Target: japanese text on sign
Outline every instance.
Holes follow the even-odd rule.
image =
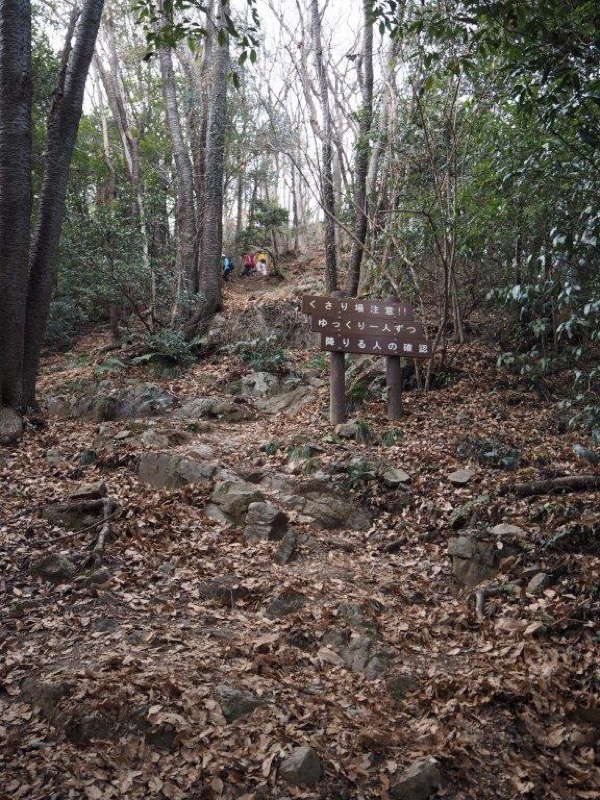
[[[377,300],[359,300],[351,298],[332,298],[317,296],[305,295],[302,299],[302,312],[309,315],[318,315],[322,317],[339,317],[343,316],[347,318],[370,317],[387,319],[392,321],[413,320],[413,310],[411,306],[402,303]]]
[[[323,350],[393,356],[409,358],[430,358],[432,354],[431,341],[403,341],[384,336],[361,336],[329,333],[321,333],[321,346]]]

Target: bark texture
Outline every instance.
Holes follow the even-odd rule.
[[[51,296],[56,270],[56,255],[64,213],[69,170],[81,115],[85,84],[97,37],[104,0],[85,0],[75,25],[75,41],[72,47],[70,41],[66,41],[60,76],[49,117],[46,155],[38,216],[30,256],[29,282],[25,326],[25,343],[23,367],[23,401],[26,407],[35,404],[35,382],[39,364],[39,358],[49,312]]]
[[[0,404],[19,409],[22,403],[22,364],[24,344],[23,330],[25,322],[30,232],[31,198],[31,12],[29,0],[0,0]]]

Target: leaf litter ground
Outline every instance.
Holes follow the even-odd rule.
[[[373,522],[368,531],[317,531],[299,517],[291,520],[302,533],[294,560],[281,567],[272,561],[278,542],[245,543],[243,529],[215,522],[203,512],[210,492],[204,485],[160,491],[141,482],[134,471],[140,445],[130,433],[131,420],[114,423],[115,451],[92,466],[77,468],[79,454],[93,448],[99,425],[81,420],[33,420],[20,447],[0,454],[2,593],[0,685],[0,798],[56,798],[379,798],[394,797],[394,779],[416,760],[433,754],[444,776],[441,798],[600,798],[598,674],[600,548],[570,546],[557,551],[545,546],[564,522],[586,525],[598,534],[598,492],[517,498],[501,489],[548,476],[599,472],[573,456],[574,435],[558,426],[555,408],[532,394],[516,393],[493,368],[493,356],[476,342],[463,350],[461,370],[450,387],[427,394],[405,393],[406,416],[399,424],[387,422],[383,402],[368,403],[358,413],[370,422],[374,441],[364,444],[332,437],[327,417],[327,386],[314,390],[310,402],[293,417],[264,415],[236,424],[216,420],[194,437],[213,446],[220,466],[236,474],[301,472],[309,462],[290,467],[290,451],[302,441],[318,446],[319,467],[338,482],[354,474],[350,490],[357,506],[369,509]],[[96,584],[85,571],[56,584],[32,578],[31,565],[48,553],[82,554],[95,537],[94,530],[72,534],[40,516],[47,503],[66,499],[84,483],[102,479],[120,508],[104,558],[109,580]],[[473,592],[457,583],[447,551],[452,512],[467,501],[486,495],[470,523],[485,527],[506,521],[524,528],[528,542],[516,562],[508,563],[478,615]],[[48,358],[40,388],[43,398],[91,384],[103,337],[90,337],[71,354]],[[225,393],[229,381],[248,369],[233,356],[220,356],[175,377],[152,380],[179,397]],[[350,607],[386,652],[388,671],[374,677],[349,667],[335,642],[358,637],[347,614]],[[282,782],[277,767],[295,746],[312,746],[321,759],[322,779],[312,788]],[[522,455],[512,472],[476,462],[464,443],[499,440]],[[224,684],[255,695],[257,708],[228,723],[214,690]],[[375,471],[358,474],[356,465],[376,462],[394,465],[410,474],[409,492],[387,488]],[[553,575],[553,583],[539,595],[524,589],[536,568]],[[454,487],[447,475],[467,465],[475,468],[470,483]],[[270,614],[274,602],[293,598],[289,614]],[[229,305],[239,311],[249,300],[232,287]],[[311,351],[293,352],[297,370],[309,361]],[[125,380],[149,380],[147,371],[131,368]],[[102,376],[114,387],[125,379],[120,373]],[[273,454],[260,450],[268,442],[279,443]],[[161,426],[183,425],[164,417]]]

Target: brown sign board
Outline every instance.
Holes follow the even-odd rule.
[[[432,343],[426,340],[412,341],[403,341],[394,336],[348,335],[341,333],[321,333],[321,349],[328,351],[358,353],[401,357],[408,358],[432,358]]]
[[[403,341],[425,341],[425,335],[422,324],[417,321],[406,321],[400,322],[386,319],[345,316],[337,318],[325,317],[318,315],[311,317],[311,330],[326,333],[337,333],[355,335],[363,335],[391,337]]]
[[[413,320],[413,310],[410,305],[399,302],[389,302],[381,300],[374,300],[350,298],[332,298],[321,296],[304,295],[302,299],[302,312],[308,315],[317,315],[321,317],[340,318],[367,318],[371,317],[387,319],[391,321]]]

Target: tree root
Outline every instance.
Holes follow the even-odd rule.
[[[499,493],[500,495],[513,494],[519,497],[525,497],[532,496],[560,491],[581,491],[600,488],[600,475],[576,475],[545,480],[514,484],[510,486],[503,487]]]

